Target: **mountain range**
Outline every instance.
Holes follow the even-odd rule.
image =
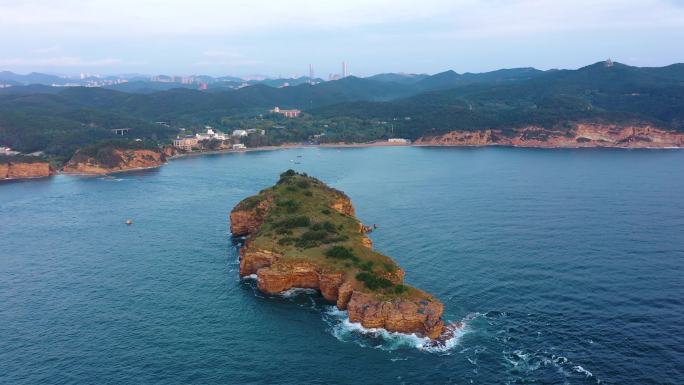
[[[433,75],[415,74],[380,74],[369,78],[347,77],[339,80],[310,84],[307,78],[300,78],[297,85],[282,87],[275,83],[262,82],[237,88],[217,88],[204,91],[182,88],[140,91],[149,82],[123,83],[136,90],[97,88],[75,87],[53,87],[42,85],[15,86],[0,89],[0,144],[26,151],[45,150],[53,153],[68,152],[79,146],[110,136],[108,128],[135,127],[139,135],[164,141],[178,131],[153,124],[158,121],[170,122],[171,127],[202,127],[207,124],[220,126],[223,118],[230,117],[232,122],[265,114],[274,106],[303,109],[311,120],[347,118],[365,122],[391,121],[394,134],[414,139],[427,133],[494,128],[512,128],[530,125],[561,127],[576,121],[647,122],[666,129],[684,130],[684,63],[655,68],[640,68],[612,62],[600,62],[575,70],[555,70],[543,71],[530,68],[505,69],[477,74],[448,71]],[[49,80],[50,75],[30,74],[33,80]],[[5,82],[17,78],[3,72]]]

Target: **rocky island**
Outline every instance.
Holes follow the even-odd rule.
[[[325,299],[335,303],[340,310],[347,310],[350,321],[359,323],[366,328],[382,328],[393,332],[410,333],[438,340],[448,329],[442,320],[443,304],[428,293],[404,284],[404,271],[390,258],[373,250],[371,241],[365,234],[370,230],[357,219],[350,199],[342,192],[327,186],[317,179],[290,170],[282,174],[277,184],[241,201],[230,213],[231,231],[234,237],[247,237],[240,251],[240,277],[256,276],[258,289],[264,293],[275,294],[293,288],[309,288],[319,290]]]

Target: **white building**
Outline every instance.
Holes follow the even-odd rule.
[[[238,144],[233,144],[232,147],[233,150],[242,150],[246,149],[246,147],[245,145],[241,143],[236,143]]]
[[[219,140],[227,140],[228,138],[225,134],[219,131],[217,131],[211,128],[210,128],[206,130],[206,133],[199,133],[195,135],[198,140],[210,140],[214,139]]]
[[[197,137],[187,136],[180,138],[180,137],[173,140],[173,146],[180,149],[187,151],[191,151],[195,148],[199,148],[199,140]]]
[[[389,138],[388,141],[389,143],[402,144],[409,144],[412,142],[408,139],[400,138]]]
[[[278,114],[280,114],[288,118],[294,118],[298,117],[301,113],[301,111],[297,109],[292,109],[288,110],[284,109],[280,109],[279,107],[276,107],[268,112]]]
[[[234,130],[232,134],[233,137],[243,137],[248,136],[248,132],[245,130]]]

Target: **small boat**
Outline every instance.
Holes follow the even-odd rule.
[[[133,221],[131,219],[127,219],[125,222],[125,224],[129,226],[133,224]]]

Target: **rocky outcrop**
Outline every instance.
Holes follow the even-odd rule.
[[[52,175],[53,171],[48,162],[18,162],[11,161],[4,163],[0,163],[0,180],[11,179],[22,179],[46,177]]]
[[[406,333],[414,333],[419,330],[420,334],[436,340],[441,334],[445,323],[440,319],[443,312],[443,305],[440,301],[430,300],[411,301],[399,299],[392,301],[380,301],[370,294],[356,291],[352,293],[347,308],[350,321],[360,323],[367,328],[381,328],[391,331]]]
[[[175,156],[179,154],[179,149],[173,146],[167,146],[169,145],[162,147],[162,152],[165,156],[166,158],[170,158]]]
[[[425,292],[403,285],[405,272],[394,265],[387,269],[373,270],[374,278],[385,282],[391,291],[372,290],[358,279],[357,270],[339,270],[315,258],[309,258],[302,255],[286,256],[274,250],[268,250],[258,244],[274,244],[270,226],[260,238],[261,228],[268,219],[271,225],[275,222],[268,217],[270,210],[278,211],[280,206],[270,203],[278,200],[267,193],[248,198],[239,203],[231,213],[231,231],[234,236],[246,236],[246,242],[240,250],[240,267],[239,272],[242,277],[256,275],[258,290],[268,294],[277,294],[293,288],[319,289],[325,299],[336,304],[339,309],[348,311],[350,320],[368,328],[383,328],[389,331],[415,334],[435,339],[439,338],[445,326],[441,319],[443,304]],[[333,195],[329,207],[346,216],[354,216],[354,209],[349,198],[330,189]],[[359,246],[372,249],[372,243],[363,231],[354,230]],[[353,229],[363,229],[363,225],[356,221]]]
[[[260,268],[269,267],[274,263],[281,258],[281,255],[267,250],[262,250],[252,246],[247,243],[247,244],[240,249],[240,261],[239,270],[240,276],[246,276],[257,273]]]
[[[248,235],[256,232],[262,224],[267,214],[270,207],[271,199],[255,200],[252,196],[240,202],[230,214],[230,226],[231,234],[235,237]]]
[[[257,286],[260,291],[269,294],[277,294],[293,288],[303,288],[318,289],[326,300],[336,303],[337,307],[342,310],[348,310],[350,321],[359,323],[366,328],[382,328],[394,332],[413,333],[435,339],[441,335],[444,325],[441,316],[443,312],[443,304],[426,294],[422,299],[408,298],[380,298],[373,293],[365,292],[357,287],[340,272],[323,272],[318,265],[306,261],[288,262],[279,262],[279,257],[268,251],[248,247],[241,249],[240,268],[240,276],[257,274]],[[404,271],[399,269],[396,273],[386,275],[394,283],[403,283]]]
[[[352,204],[350,199],[346,196],[342,194],[339,194],[332,204],[331,208],[345,215],[351,216],[355,216],[355,211]]]
[[[419,138],[414,144],[419,145],[450,146],[485,146],[496,145],[522,147],[560,148],[606,147],[625,148],[679,148],[684,147],[684,133],[675,132],[657,128],[649,125],[625,125],[581,123],[568,130],[549,129],[532,126],[510,130],[454,131],[442,135]]]
[[[151,168],[160,166],[166,162],[166,158],[163,152],[157,149],[137,149],[133,150],[113,148],[115,149],[107,149],[103,156],[101,152],[94,156],[87,155],[79,151],[67,163],[62,170],[66,173],[85,174],[105,174],[130,170]]]

